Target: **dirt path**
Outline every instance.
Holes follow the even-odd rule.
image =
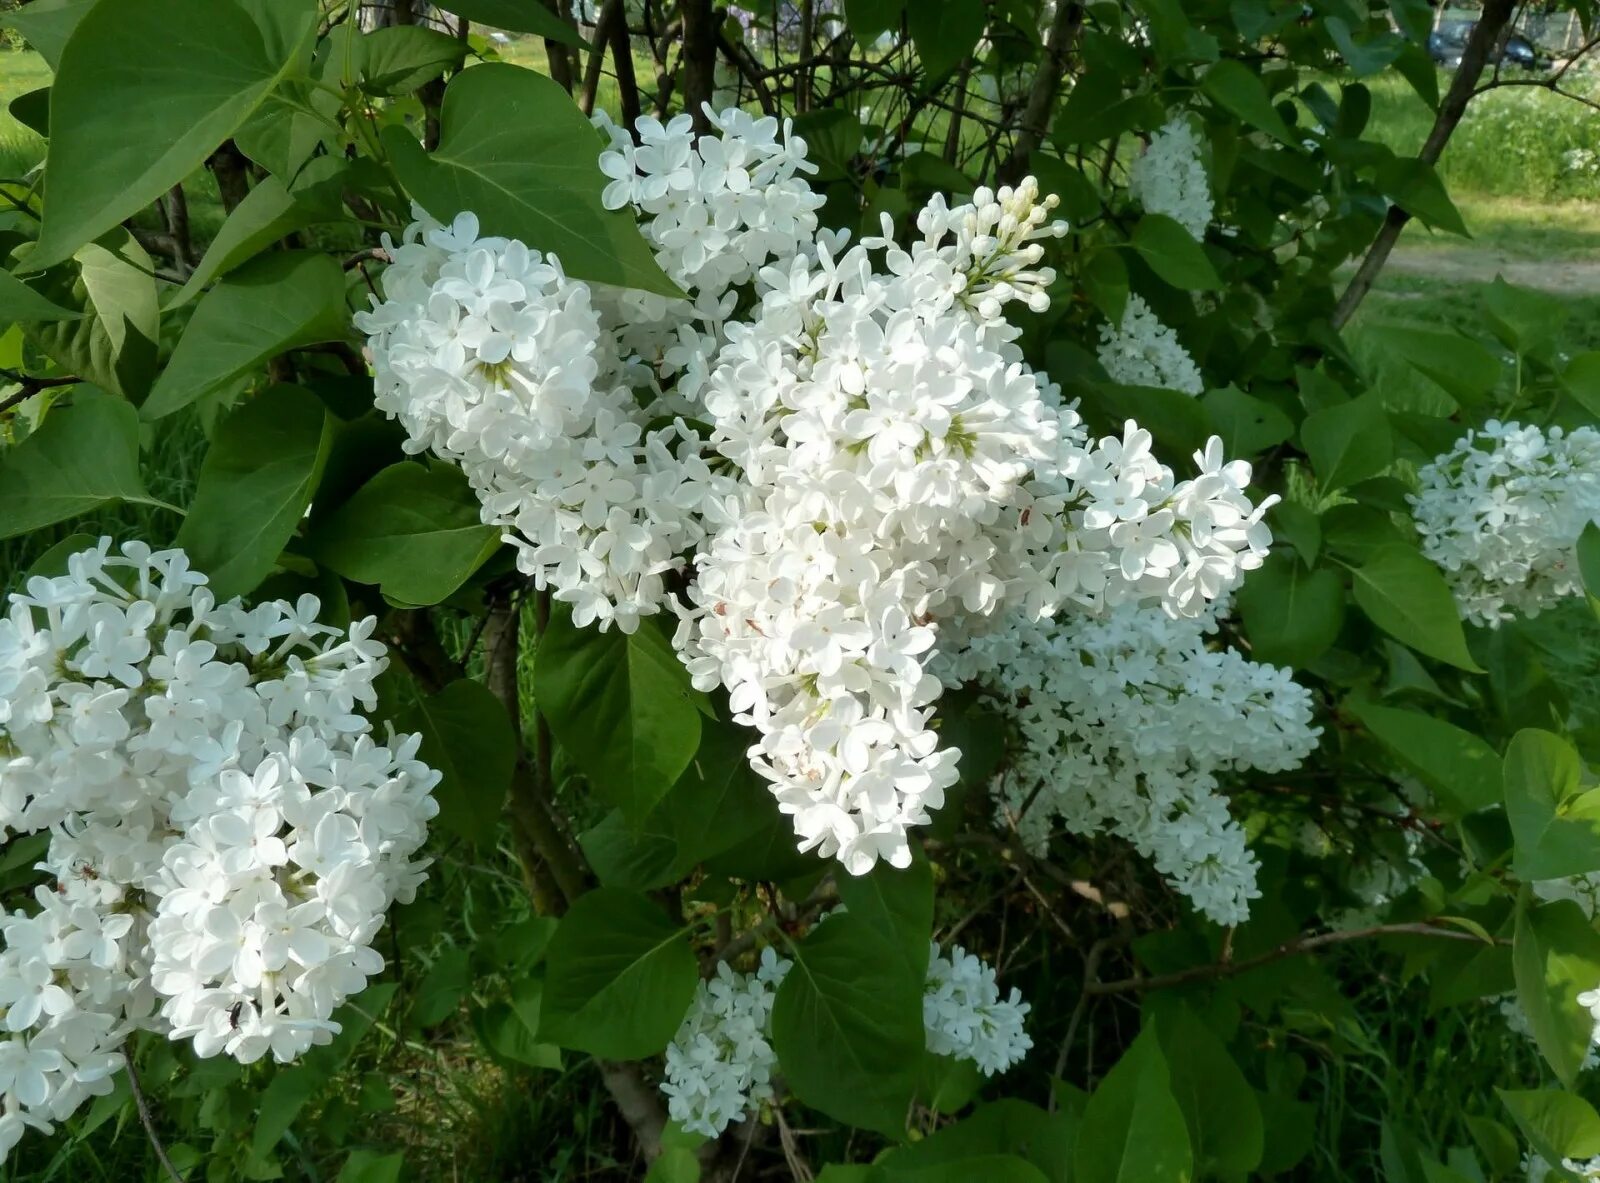
[[[1501,274],[1510,284],[1560,294],[1600,295],[1600,257],[1586,254],[1562,260],[1537,260],[1514,256],[1501,251],[1468,247],[1409,249],[1400,246],[1391,256],[1385,269],[1389,273],[1474,283],[1488,283]]]

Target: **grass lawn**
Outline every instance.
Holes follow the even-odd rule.
[[[38,135],[15,119],[8,110],[11,101],[23,94],[50,85],[51,73],[41,57],[30,50],[0,50],[0,175],[15,177],[31,168],[43,155],[43,141]]]

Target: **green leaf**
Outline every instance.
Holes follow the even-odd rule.
[[[364,1148],[351,1151],[334,1183],[400,1183],[405,1165],[404,1153],[398,1152],[384,1154]]]
[[[1344,618],[1344,587],[1337,574],[1324,568],[1309,569],[1292,557],[1272,555],[1260,569],[1249,573],[1236,596],[1255,659],[1273,664],[1305,667],[1322,655],[1336,640]]]
[[[1185,290],[1216,290],[1223,284],[1203,247],[1175,219],[1159,214],[1145,214],[1134,228],[1131,245],[1159,277],[1175,287]]]
[[[1126,310],[1130,289],[1127,267],[1120,254],[1114,247],[1106,245],[1087,254],[1081,265],[1079,277],[1085,292],[1096,308],[1115,324],[1120,322]]]
[[[356,582],[377,585],[388,598],[407,605],[428,605],[442,602],[464,584],[500,545],[500,529],[481,524],[479,503],[460,470],[447,464],[424,465],[405,460],[382,470],[314,529],[307,543],[308,552],[318,563]]]
[[[601,1057],[635,1059],[658,1054],[672,1038],[691,1004],[698,980],[696,961],[683,929],[644,895],[601,887],[579,898],[562,920],[546,952],[546,986],[539,1031],[540,1038]]]
[[[286,351],[312,344],[341,340],[350,333],[342,269],[332,257],[314,252],[291,251],[266,254],[233,271],[201,298],[169,362],[141,410],[147,420],[163,417],[218,389]]]
[[[1349,24],[1341,17],[1330,17],[1323,22],[1341,57],[1359,79],[1382,70],[1392,64],[1406,46],[1402,39],[1387,31],[1358,42],[1352,36]]]
[[[1227,456],[1243,456],[1254,455],[1289,439],[1294,433],[1294,424],[1282,410],[1271,402],[1248,395],[1231,385],[1206,393],[1200,400],[1218,434],[1223,439]]]
[[[910,5],[906,11],[908,25],[918,56],[929,79],[934,79],[944,75],[970,54],[983,34],[986,21],[983,0],[942,0],[934,4],[919,3]]]
[[[440,147],[430,155],[403,127],[385,127],[382,139],[398,175],[409,194],[434,216],[448,222],[464,210],[476,213],[483,233],[511,237],[558,256],[566,272],[574,277],[672,295],[682,294],[660,269],[630,215],[605,209],[600,200],[603,176],[598,168],[599,139],[567,93],[549,78],[517,66],[490,64],[462,71],[448,84],[442,106]]]
[[[6,107],[14,119],[41,137],[48,136],[49,101],[50,87],[46,86],[25,92],[10,100]]]
[[[577,48],[586,48],[587,44],[572,26],[555,15],[538,0],[447,0],[439,6],[481,25],[513,32],[530,33]]]
[[[1592,521],[1585,526],[1576,543],[1576,553],[1580,573],[1585,590],[1592,599],[1600,599],[1600,525]]]
[[[1189,1007],[1171,996],[1161,996],[1160,1002],[1152,998],[1151,1007],[1158,1018],[1157,1032],[1164,1057],[1170,1068],[1170,1086],[1187,1122],[1198,1177],[1247,1177],[1261,1161],[1264,1143],[1264,1130],[1261,1112],[1253,1090],[1222,1042]]]
[[[1380,190],[1398,206],[1430,227],[1465,237],[1471,235],[1432,165],[1418,158],[1397,158],[1379,168],[1376,180]]]
[[[792,1093],[802,1102],[839,1121],[895,1137],[903,1130],[924,1050],[922,1007],[923,982],[902,958],[883,956],[884,938],[874,925],[847,912],[820,923],[793,948],[795,964],[778,989],[772,1016],[772,1044]]]
[[[1384,707],[1363,699],[1348,700],[1346,707],[1392,752],[1433,789],[1452,814],[1461,816],[1495,804],[1501,800],[1501,759],[1494,749],[1480,737],[1422,712]]]
[[[1568,1157],[1585,1160],[1600,1154],[1600,1117],[1588,1102],[1576,1095],[1556,1090],[1507,1091],[1497,1089],[1496,1093],[1535,1150],[1551,1164]]]
[[[1552,366],[1565,351],[1558,349],[1557,338],[1570,316],[1570,310],[1564,301],[1542,291],[1512,286],[1498,275],[1483,294],[1484,317],[1495,335],[1508,349],[1527,358],[1537,358]]]
[[[139,426],[135,410],[123,400],[77,388],[69,402],[53,405],[38,429],[19,444],[0,452],[0,539],[15,537],[89,512],[113,501],[161,505],[149,496],[141,479],[138,463]]]
[[[238,407],[224,420],[206,454],[193,500],[176,540],[197,568],[209,575],[211,587],[220,601],[250,593],[273,570],[284,547],[295,533],[309,505],[332,446],[333,424],[319,399],[302,387],[274,386]]]
[[[433,794],[439,805],[438,824],[461,837],[487,845],[492,844],[498,831],[501,812],[510,789],[517,756],[517,738],[505,707],[483,683],[461,678],[430,697],[424,697],[395,723],[400,730],[422,734],[419,757],[442,776]]]
[[[325,1079],[310,1066],[300,1065],[276,1073],[261,1095],[251,1141],[252,1151],[259,1156],[266,1155],[276,1146]]]
[[[900,869],[881,859],[865,876],[842,875],[837,878],[840,899],[850,912],[878,931],[885,952],[892,950],[904,959],[911,973],[919,979],[926,978],[934,911],[934,891],[931,864],[919,852],[908,868]]]
[[[1588,1008],[1578,1002],[1579,994],[1600,987],[1600,935],[1575,901],[1561,900],[1531,908],[1525,895],[1518,903],[1513,953],[1518,999],[1540,1051],[1562,1082],[1572,1088],[1592,1043],[1595,1021]]]
[[[645,1176],[644,1183],[699,1183],[701,1175],[699,1162],[693,1150],[681,1147],[663,1147],[661,1154],[650,1166]]]
[[[1379,548],[1362,566],[1353,569],[1353,593],[1357,603],[1376,625],[1413,649],[1471,673],[1483,672],[1470,656],[1453,596],[1437,567],[1410,546],[1396,545]]]
[[[160,311],[152,260],[127,230],[117,230],[98,243],[85,244],[75,255],[76,268],[60,268],[45,277],[46,290],[57,304],[83,309],[84,317],[72,321],[26,326],[24,336],[65,370],[109,391],[135,400],[146,395],[155,376],[160,332]]]
[[[1188,1183],[1194,1164],[1184,1114],[1170,1087],[1171,1076],[1153,1025],[1147,1025],[1093,1093],[1086,1107],[1080,1126],[1087,1134],[1077,1139],[1074,1151],[1074,1183]]]
[[[1503,1124],[1495,1119],[1484,1116],[1469,1115],[1465,1119],[1468,1128],[1492,1175],[1511,1175],[1521,1167],[1521,1149],[1514,1134]]]
[[[1276,109],[1260,75],[1239,61],[1229,58],[1217,62],[1208,68],[1201,77],[1201,90],[1225,109],[1248,124],[1271,135],[1292,148],[1299,149],[1299,143]]]
[[[1074,388],[1074,393],[1081,392],[1088,407],[1105,418],[1108,426],[1115,434],[1130,417],[1140,424],[1149,424],[1149,430],[1159,445],[1181,454],[1189,454],[1203,449],[1212,432],[1205,410],[1193,395],[1165,388],[1106,384],[1085,384]]]
[[[1505,808],[1515,842],[1513,865],[1519,877],[1527,881],[1562,878],[1600,870],[1600,789],[1582,789],[1583,764],[1575,748],[1564,739],[1549,732],[1530,728],[1518,732],[1507,747],[1503,767]]]
[[[543,983],[539,977],[530,977],[514,983],[509,1001],[498,1001],[473,1011],[473,1026],[479,1040],[492,1057],[508,1067],[560,1070],[562,1066],[561,1049],[552,1044],[541,1042],[537,1036],[542,1006]]]
[[[85,13],[62,51],[51,96],[48,175],[38,247],[28,264],[37,269],[59,262],[148,205],[194,172],[214,149],[233,133],[295,64],[297,54],[273,54],[263,30],[235,0],[103,0]],[[317,9],[312,0],[279,0],[278,9],[289,14],[304,36],[313,33]]]
[[[700,743],[701,719],[685,669],[654,622],[645,620],[633,634],[575,626],[570,610],[558,605],[541,640],[535,663],[535,698],[554,735],[600,796],[637,824],[643,822],[688,766]]]
[[[444,948],[415,989],[409,1017],[410,1022],[417,1027],[428,1027],[440,1022],[456,1012],[472,985],[471,959],[466,950],[452,944]]]
[[[899,27],[905,6],[905,0],[844,0],[844,11],[846,23],[850,31],[862,45],[869,45],[883,33]]]
[[[363,91],[378,95],[406,95],[447,72],[461,68],[467,47],[462,40],[439,31],[418,25],[394,25],[376,29],[361,39]]]
[[[1021,1100],[1004,1099],[979,1107],[971,1116],[924,1139],[892,1150],[876,1161],[887,1183],[973,1183],[992,1179],[1020,1183],[1068,1183],[1074,1127],[1066,1113],[1051,1113]]]
[[[580,836],[580,844],[602,884],[642,890],[663,886],[684,877],[696,864],[729,850],[758,831],[775,811],[766,787],[750,766],[745,753],[750,745],[750,732],[733,724],[703,723],[701,743],[682,775],[642,824],[632,824],[619,808]]]
[[[1576,354],[1570,359],[1561,375],[1562,384],[1569,394],[1575,399],[1592,415],[1600,419],[1600,350]]]
[[[1384,356],[1396,355],[1442,388],[1459,403],[1469,406],[1481,404],[1499,385],[1504,365],[1493,352],[1460,332],[1391,325],[1376,325],[1369,330],[1372,340],[1379,345]]]
[[[58,68],[62,51],[84,15],[96,4],[98,0],[33,0],[24,7],[0,15],[0,26],[16,30],[45,60],[53,72]]]
[[[33,322],[51,322],[82,319],[83,313],[58,305],[9,272],[0,271],[0,323]]]
[[[270,174],[257,183],[228,217],[186,283],[166,305],[169,310],[187,304],[214,280],[233,270],[278,241],[317,222],[334,218],[338,207],[338,186],[344,169],[331,157],[319,157],[306,166],[292,189],[277,177]]]
[[[1307,416],[1301,426],[1301,440],[1324,492],[1345,487],[1379,474],[1389,465],[1393,454],[1392,435],[1380,397],[1375,392],[1314,412]]]

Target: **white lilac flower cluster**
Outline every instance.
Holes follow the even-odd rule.
[[[1539,1155],[1530,1153],[1524,1156],[1523,1165],[1526,1183],[1554,1183],[1562,1177]],[[1600,1183],[1600,1156],[1588,1160],[1562,1159],[1561,1168],[1585,1183]]]
[[[747,974],[735,970],[725,961],[719,962],[714,978],[699,983],[694,999],[665,1055],[666,1076],[659,1088],[668,1100],[668,1115],[691,1132],[715,1138],[730,1124],[741,1120],[774,1096],[771,1081],[777,1058],[770,1044],[770,1020],[778,986],[793,965],[769,947],[762,950],[757,971]]]
[[[1166,216],[1176,220],[1195,240],[1202,240],[1213,218],[1213,203],[1206,172],[1201,157],[1201,145],[1189,121],[1180,116],[1172,119],[1152,136],[1146,149],[1131,165],[1129,171],[1129,192],[1147,212]]]
[[[1198,367],[1178,340],[1175,332],[1160,321],[1141,296],[1129,295],[1121,320],[1117,325],[1103,324],[1097,358],[1111,379],[1118,384],[1158,387],[1195,395],[1203,393],[1204,383]]]
[[[712,979],[700,982],[693,1002],[666,1053],[666,1076],[659,1088],[668,1100],[669,1116],[689,1131],[716,1138],[728,1126],[758,1112],[762,1102],[773,1099],[772,1079],[779,1066],[771,1042],[771,1017],[777,991],[793,964],[764,948],[757,970],[747,975],[720,961]],[[1033,1043],[1022,1026],[1030,1008],[1015,988],[1002,999],[993,968],[956,945],[946,958],[932,941],[923,1004],[926,1046],[933,1053],[973,1062],[986,1076],[1005,1071],[1021,1060]]]
[[[1289,670],[1251,661],[1235,650],[1211,646],[1219,603],[1197,616],[1180,619],[1130,603],[1097,617],[1079,615],[1014,625],[974,637],[962,659],[940,669],[950,682],[977,680],[1001,708],[1021,739],[995,784],[998,825],[1016,831],[1028,846],[1042,855],[1056,825],[1081,836],[1107,830],[1131,842],[1195,907],[1220,924],[1240,924],[1255,897],[1257,863],[1219,790],[1219,775],[1232,770],[1285,771],[1300,764],[1318,742],[1309,692],[1293,681]]]
[[[369,334],[381,406],[406,424],[412,445],[460,463],[536,583],[574,606],[574,619],[631,630],[663,608],[678,615],[675,645],[699,689],[726,688],[736,719],[759,733],[749,757],[793,821],[801,844],[862,874],[881,857],[906,865],[909,828],[925,822],[955,778],[956,751],[939,749],[931,715],[941,684],[927,669],[943,627],[982,618],[1037,617],[1139,601],[1191,615],[1262,561],[1270,536],[1245,492],[1250,469],[1207,449],[1197,475],[1183,481],[1151,455],[1149,435],[1130,423],[1123,436],[1093,440],[1053,384],[1025,364],[1005,308],[1015,301],[1043,311],[1054,272],[1041,265],[1045,240],[1065,232],[1031,179],[952,208],[937,197],[917,215],[917,240],[900,245],[889,229],[858,242],[818,229],[803,142],[774,120],[714,113],[715,133],[694,138],[688,119],[640,122],[638,144],[616,129],[602,159],[609,205],[631,203],[665,270],[686,287],[687,300],[611,290],[571,280],[554,260],[502,239],[481,239],[466,215],[447,228],[420,218],[383,277],[385,298],[358,323]]]
[[[1523,1006],[1515,994],[1507,994],[1499,998],[1499,1010],[1509,1030],[1531,1042],[1535,1040],[1533,1029]],[[1600,1020],[1597,1019],[1585,1055],[1579,1066],[1579,1072],[1587,1072],[1600,1065]]]
[[[128,1035],[139,1028],[191,1041],[197,1054],[290,1060],[339,1030],[330,1015],[385,964],[371,944],[392,902],[411,899],[427,864],[415,858],[437,807],[430,793],[439,776],[417,760],[418,736],[375,737],[364,712],[376,705],[372,682],[387,664],[369,618],[344,631],[317,622],[317,600],[219,603],[182,552],[126,543],[117,554],[107,540],[69,557],[65,576],[31,578],[0,622],[0,837],[48,832],[36,909],[0,917],[0,1152],[10,1151],[27,1125],[47,1132],[89,1096],[108,1092]]]
[[[1600,520],[1600,431],[1584,426],[1571,431],[1490,420],[1482,429],[1469,431],[1451,449],[1418,471],[1419,491],[1409,498],[1424,554],[1443,569],[1464,619],[1493,628],[1518,614],[1530,616],[1583,589],[1574,546],[1587,523]]]
[[[924,1021],[927,1049],[933,1053],[973,1062],[987,1077],[1007,1070],[1022,1059],[1033,1043],[1022,1025],[1031,1008],[1014,986],[1007,997],[1001,997],[994,968],[956,944],[945,957],[936,943],[931,943],[924,1006]]]

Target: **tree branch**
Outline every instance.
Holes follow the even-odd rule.
[[[1418,158],[1431,166],[1436,163],[1464,115],[1492,49],[1496,45],[1512,14],[1515,0],[1485,0],[1480,18],[1468,39],[1459,65]],[[1364,300],[1387,261],[1411,215],[1397,204],[1391,204],[1376,238],[1339,300],[1331,317],[1332,326],[1336,332],[1346,325]]]
[[[1082,4],[1074,0],[1058,0],[1054,17],[1046,37],[1044,58],[1040,63],[1021,116],[1019,134],[1011,153],[998,172],[1002,183],[1013,184],[1028,173],[1032,153],[1042,144],[1065,73],[1067,56],[1082,26],[1084,13]]]
[[[592,48],[586,66],[578,104],[584,115],[589,117],[593,113],[603,66],[608,47],[611,43],[613,26],[624,19],[622,0],[606,0],[596,22]]]
[[[184,1183],[183,1177],[171,1160],[156,1130],[151,1109],[142,1087],[134,1061],[131,1043],[124,1044],[122,1051],[131,1090],[141,1122],[158,1161],[172,1183]]]
[[[1085,995],[1102,995],[1163,989],[1196,981],[1231,977],[1282,959],[1312,952],[1325,947],[1370,938],[1398,935],[1415,935],[1482,943],[1481,938],[1465,931],[1423,923],[1401,923],[1325,933],[1288,941],[1265,953],[1240,961],[1224,961],[1192,967],[1172,973],[1142,978],[1128,978],[1110,982],[1089,982],[1084,989]]]
[[[710,129],[704,108],[711,100],[715,89],[716,23],[712,0],[678,0],[682,22],[683,108],[693,117],[696,133],[704,133]]]
[[[82,383],[83,379],[77,376],[43,377],[32,376],[8,369],[0,369],[0,378],[7,382],[20,385],[24,389],[0,400],[0,413],[4,413],[13,409],[29,398],[43,390]]]

